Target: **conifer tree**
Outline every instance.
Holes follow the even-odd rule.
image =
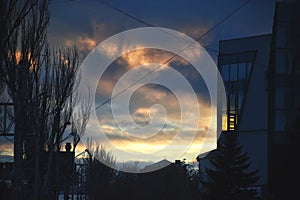
[[[201,195],[203,199],[214,200],[249,200],[256,199],[256,192],[250,188],[254,186],[258,180],[257,171],[258,170],[252,171],[249,169],[251,162],[249,161],[249,157],[246,153],[242,152],[242,145],[239,144],[237,140],[237,133],[225,133],[219,140],[218,148],[209,159],[211,164],[210,168],[206,167],[205,171],[207,176],[205,180],[202,178],[201,182],[203,186],[201,190]]]

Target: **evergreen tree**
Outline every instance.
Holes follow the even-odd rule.
[[[201,180],[203,187],[201,192],[201,196],[205,199],[212,200],[245,200],[256,199],[256,192],[253,190],[249,190],[249,188],[253,187],[258,180],[257,170],[251,172],[249,168],[251,163],[247,154],[242,152],[242,145],[239,144],[237,140],[237,133],[228,133],[223,135],[220,139],[218,148],[213,155],[208,158],[212,166],[210,168],[206,168],[205,171],[207,176],[206,180]]]

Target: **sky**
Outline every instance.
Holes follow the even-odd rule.
[[[54,0],[50,8],[52,13],[51,22],[49,29],[49,39],[59,43],[68,43],[75,40],[79,43],[82,50],[90,50],[98,43],[111,36],[120,32],[134,28],[145,27],[146,25],[136,21],[129,17],[119,12],[108,7],[99,0],[70,0]],[[230,13],[245,2],[244,0],[227,0],[226,3],[221,0],[190,0],[186,1],[182,0],[175,0],[171,2],[167,0],[153,1],[146,1],[130,0],[126,1],[118,0],[110,0],[110,4],[154,26],[168,28],[182,32],[195,39],[215,25]],[[271,32],[274,7],[274,0],[252,0],[239,12],[224,22],[216,29],[201,40],[201,44],[217,49],[219,40],[250,36],[269,33]]]
[[[126,113],[122,109],[114,108],[118,112],[114,114],[123,122],[120,128],[115,122],[110,103],[102,107],[96,113],[97,118],[91,118],[88,125],[90,133],[86,134],[102,143],[99,133],[104,133],[109,139],[111,144],[122,151],[113,152],[119,161],[132,160],[158,161],[164,158],[169,159],[176,157],[176,148],[182,149],[187,146],[186,141],[193,141],[191,146],[177,159],[185,158],[190,161],[194,160],[199,153],[201,147],[206,148],[202,137],[207,136],[213,117],[211,113],[211,103],[206,85],[202,78],[184,58],[176,57],[152,75],[152,81],[158,80],[169,75],[170,67],[181,73],[190,84],[196,97],[196,103],[192,101],[191,94],[178,84],[178,88],[175,92],[159,84],[138,84],[136,90],[132,92],[127,109],[134,124],[128,125]],[[119,0],[102,1],[98,0],[53,0],[50,6],[51,17],[48,32],[48,37],[50,44],[70,46],[74,44],[79,48],[81,62],[99,44],[112,36],[121,32],[150,25],[175,30],[195,39],[208,31],[225,18],[234,10],[247,1],[243,0],[169,0],[151,1],[129,0],[125,1]],[[199,42],[205,49],[216,64],[219,40],[223,40],[271,33],[275,2],[274,0],[251,0],[248,4],[235,14],[224,21],[203,37]],[[153,68],[152,63],[161,63],[174,54],[169,52],[153,49],[140,49],[132,52],[123,54],[107,67],[100,81],[92,84],[97,84],[97,90],[95,94],[95,106],[99,105],[109,98],[113,93],[116,85],[123,75],[135,70],[139,73],[150,72]],[[126,52],[126,42],[121,45],[107,47],[109,55],[113,55],[120,51]],[[186,134],[180,135],[179,140],[168,149],[162,152],[158,151],[171,144],[179,129]],[[182,121],[181,102],[186,106],[186,112],[189,120]],[[191,56],[197,57],[203,52],[195,46]],[[10,143],[2,143],[1,147],[3,152],[9,152]],[[129,76],[125,85],[129,85],[135,81],[135,76]],[[194,110],[201,110],[201,121],[196,115]],[[151,124],[151,129],[144,131],[136,131],[144,128]],[[78,152],[85,149],[84,144],[78,147]],[[136,154],[145,154],[145,157],[135,157]],[[214,140],[209,136],[206,144]],[[128,151],[132,157],[128,156]],[[105,2],[109,2],[108,6]]]

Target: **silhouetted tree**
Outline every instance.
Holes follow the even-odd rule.
[[[129,173],[134,171],[138,171],[137,166],[138,168],[138,162],[133,162],[135,163],[122,163],[120,169],[120,170],[115,170],[115,171],[112,184],[112,191],[119,191],[117,192],[112,192],[112,194],[109,198],[113,200],[116,199],[130,199],[135,200],[136,198],[135,197],[138,189],[137,185],[141,183],[138,182],[141,174],[133,173]],[[119,171],[121,170],[125,170],[123,171]]]
[[[43,90],[47,97],[46,101],[42,101],[44,107],[39,109],[40,114],[39,117],[42,120],[37,124],[42,124],[48,129],[41,130],[40,138],[45,137],[46,140],[39,143],[49,152],[48,164],[42,191],[42,195],[54,190],[54,185],[57,180],[53,177],[56,177],[58,172],[58,163],[53,163],[54,160],[57,160],[54,155],[59,156],[53,153],[61,150],[62,142],[66,140],[71,135],[66,135],[66,129],[70,124],[73,112],[74,104],[71,100],[77,85],[76,75],[79,67],[79,56],[76,48],[68,48],[58,47],[60,48],[46,49],[45,52],[46,57],[45,64],[45,69],[43,75],[43,81],[39,84],[42,86]],[[46,109],[46,115],[44,112]]]
[[[41,55],[45,42],[46,29],[49,21],[48,4],[47,0],[38,1],[36,0],[25,0],[23,1],[11,0],[0,1],[0,21],[1,25],[0,38],[0,78],[6,85],[14,105],[15,136],[14,137],[14,154],[13,187],[15,199],[22,199],[22,180],[24,176],[23,171],[23,144],[25,136],[32,135],[34,129],[35,121],[32,121],[32,117],[35,113],[35,99],[39,94],[36,93],[37,89],[36,82],[39,71],[36,66],[40,66],[42,62]]]
[[[155,171],[139,174],[137,182],[134,188],[134,194],[135,194],[133,199],[143,199],[148,200],[152,199],[171,200],[188,199],[189,194],[187,193],[188,189],[188,183],[189,179],[188,178],[187,167],[184,161],[177,160],[176,162],[169,165],[161,169]]]
[[[193,200],[198,200],[199,198],[200,193],[199,189],[200,175],[198,168],[197,170],[194,165],[187,165],[187,170],[188,180],[187,184],[186,199]]]
[[[102,145],[93,141],[90,137],[87,141],[87,151],[90,157],[86,160],[88,166],[87,171],[88,169],[87,176],[87,184],[88,198],[92,200],[103,199],[111,199],[112,194],[112,190],[111,185],[114,174],[114,169],[108,166],[114,166],[116,161],[112,153],[109,151]]]
[[[201,182],[204,187],[202,188],[201,195],[203,199],[214,200],[245,200],[256,199],[256,192],[250,188],[258,181],[257,171],[250,171],[249,168],[251,164],[247,155],[247,153],[242,153],[242,146],[237,142],[237,133],[225,133],[219,140],[219,145],[213,156],[209,159],[212,166],[205,170],[207,175],[206,179],[202,178]]]
[[[76,48],[66,48],[62,47],[54,48],[49,48],[47,41],[47,29],[50,18],[48,8],[50,0],[5,0],[0,2],[0,23],[1,27],[0,36],[0,93],[3,93],[3,87],[7,88],[7,92],[14,105],[14,155],[13,186],[15,198],[37,199],[50,193],[54,188],[56,172],[58,168],[54,156],[54,152],[60,151],[62,144],[70,135],[65,136],[67,127],[72,122],[73,151],[84,133],[90,111],[89,99],[83,103],[78,112],[74,112],[75,100],[72,96],[76,90],[77,83],[76,77],[79,66],[79,56]],[[41,151],[47,151],[49,158],[45,159],[47,169],[43,169],[43,175],[40,165],[45,163],[41,163],[39,156]],[[28,182],[29,188],[24,189],[21,181],[25,178]]]
[[[89,92],[88,96],[84,97],[86,99],[81,99],[81,103],[77,106],[75,106],[79,109],[74,110],[71,117],[71,122],[72,126],[71,130],[73,134],[73,152],[75,152],[75,150],[82,137],[85,133],[87,124],[90,116],[91,110],[91,95]],[[79,100],[77,99],[79,98],[75,97],[75,101]],[[73,98],[71,98],[71,101],[73,101]]]

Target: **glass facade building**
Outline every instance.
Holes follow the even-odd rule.
[[[267,107],[268,97],[266,75],[268,69],[271,40],[271,34],[227,40],[220,41],[219,46],[218,67],[223,80],[226,92],[227,104],[222,112],[222,130],[224,135],[233,132],[239,133],[238,140],[243,146],[243,150],[247,152],[250,158],[252,170],[258,170],[260,179],[257,186],[261,197],[265,196],[267,188],[268,176],[267,177],[268,163],[267,155],[268,150],[267,145],[267,128],[268,122],[267,118],[268,112]]]
[[[262,189],[262,195],[263,199],[290,199],[297,194],[297,182],[300,166],[297,161],[298,153],[298,144],[300,137],[300,25],[300,2],[289,1],[276,3],[273,25],[272,35],[266,35],[220,41],[220,54],[218,60],[218,66],[223,79],[226,91],[227,101],[226,109],[223,111],[222,124],[223,133],[234,131],[238,133],[240,142],[250,157],[253,168],[259,170],[260,181],[259,185]]]
[[[270,58],[270,65],[268,73],[268,84],[269,97],[268,101],[269,113],[268,118],[269,120],[268,125],[269,167],[269,182],[270,192],[274,199],[286,199],[297,193],[297,186],[293,183],[299,178],[296,178],[300,167],[296,159],[297,157],[300,127],[300,25],[300,2],[278,2],[276,5],[273,26],[273,33]]]
[[[223,79],[226,92],[227,104],[224,110],[222,110],[222,134],[234,132],[238,133],[239,142],[243,145],[243,150],[248,153],[251,163],[251,167],[258,170],[260,179],[257,186],[260,190],[261,199],[275,200],[290,199],[295,199],[298,195],[298,184],[300,165],[297,160],[298,158],[300,135],[300,1],[294,1],[290,0],[276,3],[273,21],[273,27],[272,34],[226,40],[219,41],[219,46],[218,67]]]

